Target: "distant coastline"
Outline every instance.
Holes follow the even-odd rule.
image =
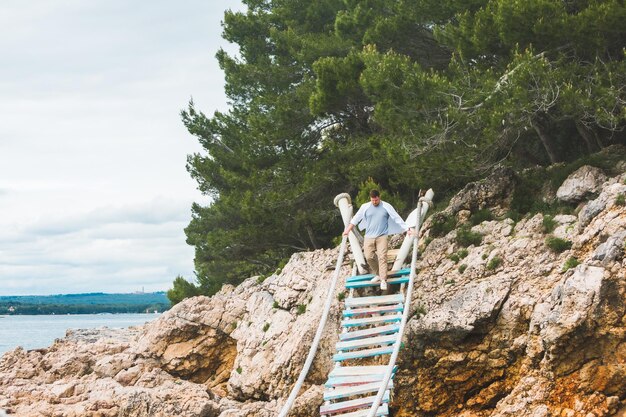
[[[7,315],[43,315],[66,314],[133,313],[151,313],[167,311],[171,306],[165,292],[159,292],[147,293],[139,292],[137,293],[120,293],[116,294],[100,293],[64,294],[41,296],[36,295],[24,296],[0,296],[0,316]]]

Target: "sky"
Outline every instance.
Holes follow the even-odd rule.
[[[202,150],[197,140],[186,131],[179,114],[192,97],[197,108],[208,114],[229,109],[224,92],[224,77],[214,56],[221,47],[234,54],[237,48],[221,38],[223,13],[226,9],[243,10],[240,2],[223,0],[147,1],[109,0],[5,0],[0,3],[0,219],[0,295],[36,295],[99,292],[167,291],[178,274],[193,282],[193,248],[185,243],[184,229],[191,219],[191,202],[210,203],[198,190],[185,168],[187,155]]]

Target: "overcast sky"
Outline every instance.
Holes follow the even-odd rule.
[[[3,0],[0,4],[0,208],[0,295],[49,294],[91,292],[167,291],[177,274],[193,280],[193,248],[185,243],[184,227],[189,223],[191,202],[207,203],[185,169],[187,155],[201,150],[197,140],[184,129],[179,114],[191,97],[204,113],[228,109],[223,90],[224,78],[213,55],[221,47],[234,52],[234,47],[221,38],[223,11],[242,8],[238,1],[219,0],[151,1],[109,0]]]

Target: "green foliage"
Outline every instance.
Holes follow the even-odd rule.
[[[454,253],[449,255],[448,254],[448,258],[454,262],[454,263],[458,263],[460,260],[460,258],[458,254]]]
[[[518,177],[511,204],[511,211],[509,217],[518,222],[522,215],[529,214],[544,213],[544,219],[546,215],[563,214],[572,214],[574,207],[571,205],[558,200],[553,203],[547,203],[543,199],[545,192],[543,187],[551,186],[556,190],[568,176],[582,165],[578,166],[578,163],[573,163],[568,166],[562,165],[553,165],[548,168],[539,167],[528,170]]]
[[[486,269],[489,270],[494,270],[498,268],[503,262],[503,259],[497,256],[495,256],[490,260],[486,266]]]
[[[3,301],[4,297],[0,297],[0,315],[42,315],[77,314],[94,314],[111,313],[115,314],[134,313],[143,313],[164,312],[170,308],[170,303],[165,300],[165,302],[144,302],[142,303],[111,300],[110,302],[90,303],[84,303],[80,302],[68,304],[59,303],[35,302]]]
[[[622,206],[626,205],[626,199],[624,194],[623,193],[619,193],[621,194],[618,194],[615,200],[615,205]]]
[[[355,200],[358,207],[359,206],[370,201],[369,192],[375,189],[379,191],[381,195],[381,200],[385,201],[393,205],[397,212],[402,213],[406,207],[406,203],[402,200],[400,196],[396,194],[391,194],[385,191],[382,186],[375,181],[370,177],[367,180],[360,184],[358,193]]]
[[[306,305],[303,304],[299,304],[297,307],[296,314],[299,315],[304,314],[306,311]]]
[[[444,236],[446,235],[455,228],[457,223],[455,217],[442,213],[435,213],[432,217],[432,223],[430,231],[430,235],[434,238]]]
[[[566,250],[571,249],[572,245],[571,241],[563,239],[553,236],[548,236],[545,241],[546,245],[551,250],[556,253],[560,253]]]
[[[186,280],[182,276],[178,275],[175,279],[173,283],[173,288],[167,291],[167,297],[170,301],[172,305],[174,305],[186,298],[192,297],[201,294],[200,289],[195,285]]]
[[[418,305],[413,313],[412,317],[419,318],[427,313],[425,306],[421,305],[423,304],[418,304]]]
[[[457,251],[458,258],[463,259],[468,256],[469,253],[467,249],[466,248],[462,248]]]
[[[337,296],[338,301],[340,301],[340,302],[344,300],[346,296],[346,293],[344,292],[340,292]]]
[[[279,304],[276,300],[275,302],[274,300],[272,308],[276,309],[279,308]]]
[[[463,274],[466,269],[467,269],[467,265],[465,264],[461,264],[458,268],[459,273],[462,274]]]
[[[316,114],[322,114],[335,112],[351,105],[362,105],[361,102],[367,103],[367,99],[363,93],[359,84],[359,78],[364,66],[361,55],[355,51],[351,51],[346,57],[323,57],[314,63],[313,68],[317,76],[317,90],[311,95],[309,104],[312,112]]]
[[[575,211],[573,206],[559,201],[549,204],[543,201],[544,189],[546,185],[550,186],[555,190],[562,184],[569,175],[584,165],[590,165],[599,168],[612,175],[618,175],[616,168],[619,161],[626,159],[626,148],[614,147],[610,152],[606,151],[581,157],[570,163],[558,164],[547,167],[539,167],[528,170],[518,177],[518,181],[513,196],[512,209],[522,214],[530,213],[559,214],[571,214]]]
[[[508,218],[512,220],[516,223],[520,221],[522,218],[522,216],[517,210],[513,209],[512,210],[508,210],[506,214],[505,213],[505,218]]]
[[[557,223],[553,218],[552,216],[548,215],[544,215],[542,221],[542,229],[544,233],[551,233],[556,227]]]
[[[457,229],[456,242],[460,245],[466,247],[472,245],[479,246],[482,241],[482,234],[472,231],[469,226],[463,225]]]
[[[565,161],[550,172],[540,167],[536,176],[522,177],[515,190],[511,210],[516,220],[530,212],[556,213],[573,207],[542,202],[542,190],[546,174],[557,182],[575,167],[568,163],[608,145],[624,143],[626,66],[624,50],[626,7],[616,0],[581,2],[474,0],[463,2],[406,2],[322,0],[315,2],[296,0],[288,2],[245,1],[246,11],[224,13],[224,38],[239,48],[236,58],[220,49],[216,56],[225,76],[229,111],[205,115],[191,103],[182,113],[183,123],[204,149],[188,157],[187,168],[201,192],[212,199],[208,206],[192,205],[192,218],[186,230],[187,242],[195,248],[195,269],[199,293],[211,295],[225,283],[236,284],[250,276],[271,274],[292,252],[332,246],[343,225],[331,199],[339,192],[362,193],[371,177],[399,212],[415,206],[418,187],[435,189],[439,195],[450,194],[471,180],[481,178],[495,163],[521,168]],[[433,223],[432,237],[443,236],[456,227],[454,217]],[[616,151],[586,160],[610,167]],[[172,298],[179,300],[187,295],[177,285]]]
[[[471,224],[473,225],[477,225],[483,222],[484,221],[489,221],[494,219],[493,215],[489,209],[481,209],[471,214],[470,219],[469,219]]]
[[[239,374],[243,373],[242,372],[242,368],[240,366],[236,368],[236,372]]]
[[[580,264],[579,260],[575,257],[572,256],[567,259],[562,268],[562,272],[564,272],[570,269],[575,267]]]
[[[590,155],[586,155],[572,162],[565,164],[558,164],[545,169],[547,176],[547,180],[549,180],[553,186],[557,187],[561,185],[569,175],[583,166],[586,165],[594,166],[612,174],[617,174],[616,168],[617,162],[626,158],[626,152],[620,148],[616,148],[610,152],[606,152]]]
[[[266,332],[270,327],[270,323],[265,323],[262,329],[263,332]]]

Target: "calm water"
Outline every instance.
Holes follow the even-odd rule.
[[[83,315],[24,315],[0,316],[0,355],[19,346],[28,349],[43,348],[51,345],[55,339],[64,337],[67,329],[81,329],[94,328],[106,326],[110,328],[122,328],[141,324],[158,318],[159,314],[85,314]]]

